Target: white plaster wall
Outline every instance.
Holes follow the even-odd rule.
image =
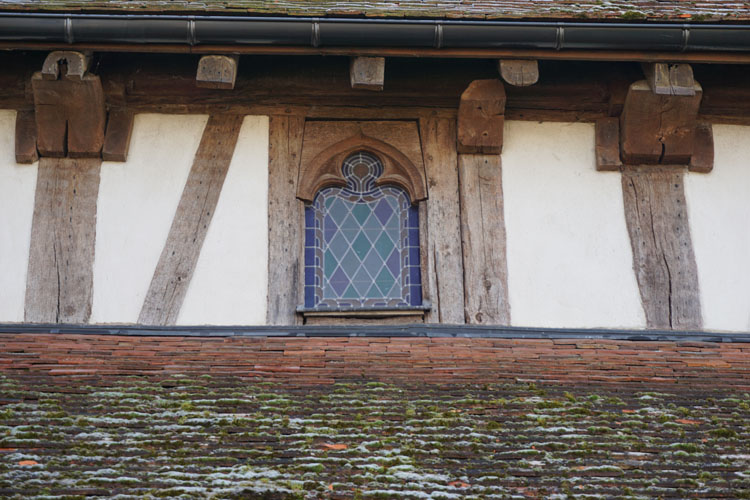
[[[95,323],[136,323],[137,319],[166,239],[208,117],[204,115],[176,115],[138,114],[135,119],[127,163],[104,162],[102,166],[97,215],[97,234],[95,254],[92,313],[90,322]]]
[[[708,174],[688,174],[685,184],[690,227],[698,271],[704,329],[750,332],[750,126],[714,125],[715,164],[712,172]]]
[[[575,327],[644,328],[646,323],[632,266],[632,254],[624,216],[620,173],[596,172],[594,150],[594,124],[589,124],[506,121],[502,159],[507,245],[509,299],[512,324],[520,326],[559,327]]]
[[[266,323],[268,268],[268,147],[269,119],[264,116],[247,116],[244,120],[229,170],[192,279],[177,321],[178,324],[247,325]]]
[[[26,282],[38,164],[24,165],[15,163],[15,127],[16,111],[0,110],[0,322],[22,322],[24,318],[24,306]]]

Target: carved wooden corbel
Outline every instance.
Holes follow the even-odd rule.
[[[111,110],[108,122],[103,88],[99,77],[88,73],[91,55],[73,51],[54,51],[47,56],[41,70],[33,75],[31,80],[34,102],[34,110],[22,110],[18,112],[16,123],[16,160],[20,163],[33,163],[39,156],[61,158],[102,158],[106,160],[125,161],[128,151],[133,118],[132,113],[122,109]]]
[[[461,95],[458,114],[457,145],[458,153],[471,153],[500,154],[502,149],[505,105],[506,101],[506,96],[503,83],[498,79],[491,79],[487,80],[474,80]]]
[[[533,85],[538,82],[539,77],[538,60],[507,60],[503,59],[498,61],[498,70],[504,81],[511,85],[520,87]]]
[[[694,81],[691,95],[656,94],[646,79],[630,84],[620,118],[607,117],[596,121],[596,149],[597,169],[603,171],[621,169],[623,165],[686,165],[690,171],[705,173],[710,172],[713,167],[713,137],[710,123],[699,122],[697,117],[702,95],[702,87]]]

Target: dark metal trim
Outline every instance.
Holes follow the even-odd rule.
[[[711,51],[750,52],[750,25],[693,24],[675,23],[613,23],[440,20],[226,16],[131,15],[103,14],[64,14],[0,12],[0,41],[64,43],[184,44],[189,46],[207,44],[244,46],[359,47],[462,48],[579,50]]]
[[[677,342],[684,341],[722,343],[750,343],[750,332],[740,333],[723,333],[703,331],[692,331],[680,332],[656,330],[540,328],[466,325],[437,325],[415,324],[410,325],[314,326],[166,326],[35,324],[0,324],[0,334],[67,334],[145,336],[226,337],[377,337],[478,338],[525,339],[595,339],[641,341],[664,341]]]

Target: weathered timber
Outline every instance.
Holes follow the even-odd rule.
[[[426,169],[429,197],[426,207],[428,234],[421,236],[426,239],[428,286],[423,288],[426,298],[432,301],[432,309],[425,319],[427,323],[461,324],[465,322],[464,313],[463,268],[460,234],[461,234],[456,143],[456,122],[449,119],[429,118],[420,120],[420,134]]]
[[[502,149],[504,117],[506,99],[504,86],[500,80],[496,79],[473,81],[461,95],[458,114],[457,141],[458,153],[474,153],[499,154]]]
[[[26,322],[59,323],[86,323],[90,317],[91,309],[96,227],[96,219],[101,159],[63,159],[41,158],[39,162],[34,208],[26,290],[24,318]]]
[[[53,80],[45,79],[41,73],[36,73],[32,79],[38,139],[37,144],[40,155],[52,157],[99,157],[103,145],[106,120],[104,97],[99,76],[85,74],[80,81],[72,79]]]
[[[622,181],[625,215],[633,253],[633,264],[647,321],[648,328],[658,328],[682,330],[702,328],[701,308],[697,270],[688,221],[688,214],[684,189],[684,167],[646,167],[627,167],[623,170]]]
[[[168,237],[157,265],[139,316],[139,323],[153,325],[170,325],[175,324],[197,263],[202,246],[214,213],[234,151],[243,119],[241,115],[211,115],[205,129],[172,223]]]
[[[714,146],[712,125],[707,122],[702,122],[697,125],[695,132],[694,145],[694,149],[689,166],[689,171],[699,173],[708,173],[713,170],[714,162]]]
[[[619,171],[622,165],[620,158],[620,148],[619,119],[614,117],[608,117],[597,120],[595,124],[595,141],[596,167],[598,171]]]
[[[43,79],[55,81],[61,77],[69,80],[82,81],[89,68],[91,58],[89,54],[70,50],[66,51],[53,51],[46,57],[41,71]]]
[[[382,91],[384,87],[385,57],[352,57],[350,63],[350,81],[352,89],[361,89],[377,91]]]
[[[233,89],[236,81],[239,56],[213,55],[202,56],[199,62],[196,77],[196,85],[201,88],[224,89]]]
[[[37,136],[34,110],[22,110],[17,112],[15,127],[15,158],[17,163],[28,164],[33,163],[38,160],[37,141]]]
[[[692,67],[688,64],[650,63],[643,63],[643,68],[644,74],[649,85],[654,94],[661,95],[690,96],[695,95],[695,84]]]
[[[134,115],[132,111],[125,109],[118,108],[112,109],[109,113],[102,151],[102,158],[107,161],[114,161],[123,162],[127,159],[133,127]]]
[[[508,59],[502,59],[498,61],[498,70],[504,81],[511,85],[522,87],[529,86],[537,83],[539,77],[538,60]]]
[[[479,324],[510,325],[510,311],[507,288],[506,241],[503,202],[501,159],[500,155],[482,155],[458,154],[460,197],[461,233],[463,256],[465,311],[466,323]]]
[[[341,170],[341,165],[348,155],[359,150],[367,150],[379,157],[383,162],[385,170],[378,181],[378,185],[389,184],[399,185],[407,191],[413,203],[425,199],[427,194],[422,151],[420,144],[418,127],[416,121],[314,121],[307,124],[305,128],[299,179],[297,189],[297,197],[311,203],[318,190],[324,186],[336,185],[347,186]]]
[[[621,156],[623,162],[630,165],[649,164],[688,164],[693,153],[695,129],[697,125],[697,115],[702,95],[701,87],[696,83],[694,96],[668,96],[654,94],[646,81],[642,80],[630,85],[620,120]]]
[[[304,264],[303,259],[304,233],[303,229],[304,217],[304,204],[296,198],[297,184],[305,125],[304,118],[285,116],[270,116],[269,135],[269,181],[268,206],[269,225],[268,298],[267,321],[269,325],[292,325],[300,321],[295,311],[302,302]]]

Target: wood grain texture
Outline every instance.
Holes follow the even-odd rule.
[[[701,308],[697,270],[690,232],[684,187],[684,167],[673,167],[669,168],[648,166],[643,168],[629,167],[622,172],[622,183],[626,221],[633,251],[633,263],[644,309],[648,327],[681,330],[702,328]]]
[[[688,64],[652,63],[644,63],[642,66],[646,79],[654,94],[663,95],[678,95],[691,96],[695,95],[695,84],[692,67]]]
[[[346,181],[341,172],[341,165],[350,154],[360,150],[370,151],[383,161],[384,170],[377,184],[397,184],[408,192],[412,202],[421,201],[427,197],[427,192],[422,151],[420,145],[418,127],[416,121],[316,121],[307,123],[305,129],[297,191],[298,198],[311,202],[319,189],[324,186],[337,185],[346,187]]]
[[[465,307],[465,318],[467,323],[478,324],[510,325],[510,317],[507,283],[506,239],[503,202],[501,160],[500,155],[474,155],[460,154],[458,158],[460,195],[461,229],[463,256]]]
[[[650,164],[688,164],[693,153],[695,129],[697,125],[697,117],[702,96],[701,87],[696,83],[694,96],[655,95],[645,80],[632,83],[629,89],[620,118],[621,156],[623,163],[631,165]]]
[[[514,60],[506,59],[498,61],[499,71],[503,79],[510,85],[523,87],[532,85],[538,82],[539,77],[538,60],[526,60],[518,59]]]
[[[693,153],[689,166],[689,171],[699,173],[709,173],[713,170],[714,164],[714,150],[713,129],[711,124],[706,122],[699,122],[695,131],[695,141]]]
[[[114,161],[123,162],[127,160],[134,121],[134,115],[132,111],[125,109],[117,108],[111,110],[109,113],[102,152],[102,158],[106,161]]]
[[[432,301],[432,308],[425,321],[431,323],[461,324],[465,322],[464,317],[463,266],[462,258],[459,197],[456,143],[456,122],[450,119],[436,118],[420,119],[420,134],[424,156],[427,177],[429,196],[426,206],[428,233],[421,238],[426,238],[427,254],[427,273],[429,277],[428,286],[423,288],[426,298]]]
[[[505,106],[506,102],[506,93],[502,82],[498,79],[474,80],[461,95],[458,114],[458,123],[457,146],[459,152],[464,153],[500,154],[502,149]]]
[[[599,171],[619,171],[622,165],[620,158],[619,119],[614,117],[598,119],[595,124],[595,141],[596,169]]]
[[[15,158],[17,163],[28,164],[33,163],[38,160],[37,141],[37,134],[36,129],[35,114],[33,110],[22,110],[17,112],[15,128]]]
[[[299,117],[271,116],[269,135],[269,220],[268,303],[267,322],[271,325],[292,325],[300,321],[295,311],[302,302],[303,279],[304,211],[304,203],[296,198],[297,184],[305,124],[304,119]]]
[[[241,115],[211,115],[206,126],[171,226],[167,239],[156,268],[139,316],[139,323],[153,325],[171,325],[175,324],[190,283],[206,235],[214,213],[234,151],[243,119]]]
[[[39,152],[42,156],[57,157],[99,157],[103,146],[106,119],[104,94],[99,76],[86,74],[79,81],[70,79],[54,80],[45,80],[40,72],[33,76],[31,81],[36,112],[37,134],[37,144]]]
[[[381,57],[352,57],[350,63],[350,81],[352,89],[360,89],[376,91],[382,91],[384,87],[385,58]]]
[[[85,323],[89,320],[91,309],[96,226],[97,201],[99,186],[101,159],[61,159],[43,158],[39,161],[27,279],[24,318],[26,322],[61,323]]]
[[[237,55],[232,56],[222,55],[207,55],[201,57],[198,66],[196,77],[196,83],[197,87],[219,89],[233,89],[236,81],[239,58]]]

